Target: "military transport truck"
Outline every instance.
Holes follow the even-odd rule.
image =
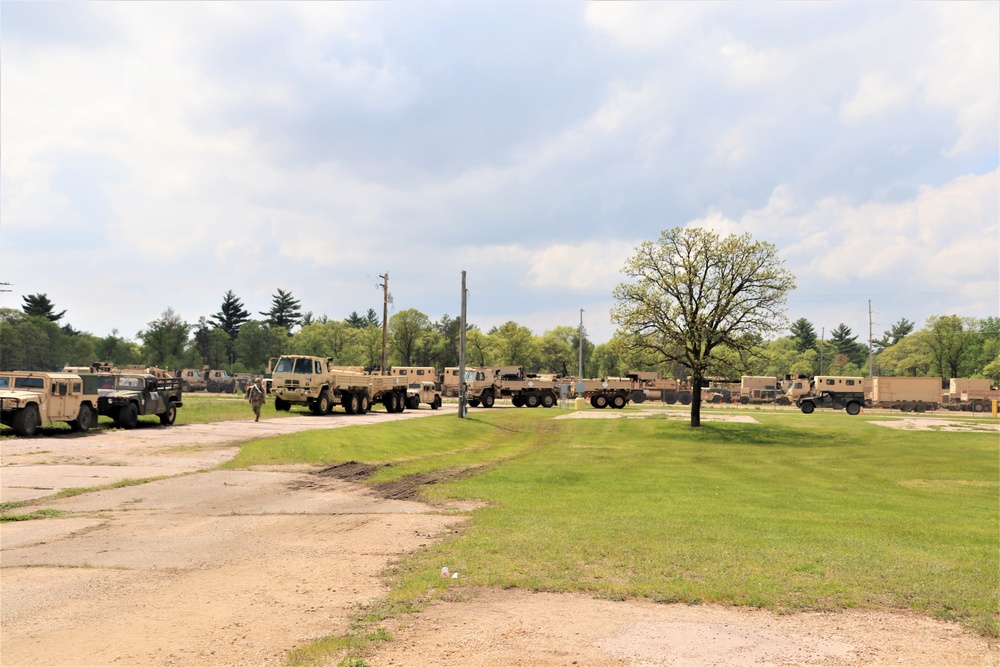
[[[86,432],[97,423],[98,390],[95,377],[69,373],[53,372],[8,371],[0,373],[0,423],[12,427],[16,434],[23,436],[33,436],[42,424],[58,421],[68,422],[73,431]]]
[[[320,415],[329,414],[334,405],[341,405],[348,414],[363,414],[369,411],[373,404],[382,403],[388,413],[401,412],[406,408],[406,384],[398,377],[369,375],[352,368],[339,367],[332,364],[332,359],[301,355],[281,355],[272,368],[270,393],[275,396],[275,409],[288,411],[292,405],[307,406],[312,413]]]
[[[158,378],[151,374],[129,373],[113,373],[99,376],[100,394],[97,405],[99,414],[112,418],[119,427],[126,429],[134,429],[138,424],[138,417],[153,415],[158,417],[162,425],[169,426],[174,424],[178,408],[182,407],[182,381],[177,378]]]
[[[635,381],[630,378],[606,377],[605,378],[577,380],[572,386],[576,394],[588,398],[593,408],[602,409],[609,407],[616,409],[623,409],[635,395]],[[579,390],[582,382],[582,391]],[[645,393],[642,398],[645,400]]]
[[[683,405],[689,405],[692,401],[692,394],[689,382],[670,378],[663,378],[660,373],[652,371],[631,371],[624,376],[630,379],[635,383],[630,399],[636,403],[641,403],[647,400],[658,400],[672,405],[679,402]]]
[[[522,366],[498,366],[467,369],[466,374],[467,398],[470,407],[492,408],[498,398],[509,398],[515,407],[539,407],[552,408],[557,402],[556,381],[550,377],[540,377],[534,374],[525,373]]]

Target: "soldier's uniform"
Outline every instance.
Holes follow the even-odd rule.
[[[255,422],[259,421],[261,408],[265,401],[265,395],[259,379],[248,384],[246,391],[246,397],[250,402],[255,415]]]

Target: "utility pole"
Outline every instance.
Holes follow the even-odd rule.
[[[459,418],[464,418],[466,414],[466,409],[467,390],[465,376],[466,352],[466,321],[467,301],[466,278],[466,270],[461,271],[461,295],[460,328],[459,367],[459,405],[458,414]]]
[[[869,349],[869,379],[874,377],[873,367],[874,365],[873,360],[874,358],[873,353],[872,330],[872,310],[871,301],[869,298],[868,303],[869,327],[868,345]]]
[[[383,282],[379,284],[383,289],[384,294],[383,309],[382,334],[382,348],[380,372],[381,375],[386,375],[387,329],[387,321],[389,294],[388,291],[388,272],[379,275]]]
[[[823,351],[825,340],[825,328],[821,326],[821,345],[819,346],[820,354],[820,375],[823,376]]]
[[[580,315],[579,338],[579,364],[578,379],[582,380],[583,376],[583,334],[584,336],[583,317],[584,309],[580,308]]]

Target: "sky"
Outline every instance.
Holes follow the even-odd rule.
[[[468,321],[485,331],[512,319],[538,333],[583,321],[592,342],[606,342],[616,330],[609,315],[622,266],[638,245],[673,227],[698,226],[772,243],[798,283],[786,306],[790,322],[804,316],[822,333],[844,322],[863,341],[905,318],[921,327],[931,315],[998,316],[1000,303],[1000,2],[629,3],[529,2],[251,2],[2,2],[0,6],[0,283],[0,307],[20,308],[27,294],[45,293],[77,330],[132,339],[169,307],[192,324],[217,312],[228,289],[254,314],[268,310],[277,288],[291,292],[305,311],[335,319],[382,308],[381,275],[389,274],[390,314],[413,307],[435,320],[461,312],[461,271],[467,273]]]

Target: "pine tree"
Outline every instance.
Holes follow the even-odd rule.
[[[250,314],[245,308],[241,300],[230,290],[225,293],[221,308],[219,312],[211,316],[210,321],[216,326],[226,332],[231,340],[235,340],[238,334],[240,326],[244,323],[249,320]]]
[[[266,316],[266,322],[271,326],[284,328],[290,334],[292,328],[299,324],[302,318],[299,300],[294,299],[291,293],[278,289],[276,293],[272,298],[272,307],[268,312],[261,311],[260,314]]]
[[[800,318],[790,327],[795,350],[801,353],[815,348],[817,340],[816,332],[812,324],[805,318]]]
[[[23,302],[22,309],[24,313],[30,316],[44,317],[52,322],[56,322],[62,318],[66,312],[65,310],[59,313],[54,313],[54,305],[49,299],[46,294],[32,294],[23,297]]]

